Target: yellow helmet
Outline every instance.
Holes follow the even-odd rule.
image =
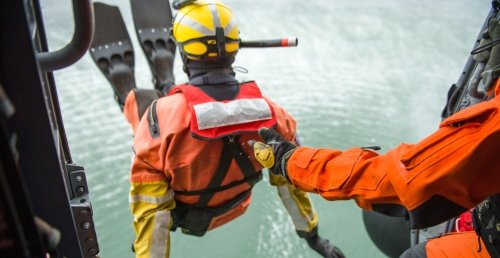
[[[198,0],[193,3],[181,8],[175,17],[172,28],[172,35],[180,50],[181,54],[185,55],[188,59],[206,61],[214,61],[223,59],[229,56],[234,56],[237,52],[239,48],[239,32],[235,17],[232,12],[227,6],[216,0]]]

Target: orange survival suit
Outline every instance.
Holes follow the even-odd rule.
[[[295,141],[296,122],[284,109],[261,95],[255,82],[248,82],[240,85],[238,96],[232,101],[215,101],[205,94],[199,88],[189,85],[178,86],[170,91],[168,96],[159,98],[150,91],[137,89],[128,94],[123,110],[134,131],[134,157],[131,172],[130,204],[134,219],[134,228],[136,232],[134,247],[137,257],[169,257],[169,229],[174,230],[178,227],[185,233],[201,236],[206,232],[230,221],[244,213],[250,202],[251,188],[260,178],[262,166],[246,153],[251,153],[247,141],[260,139],[255,130],[260,126],[273,126],[289,140]],[[307,194],[289,184],[281,177],[270,175],[271,184],[276,185],[281,198],[290,215],[299,234],[311,232],[317,227],[317,215]],[[242,108],[248,116],[216,115],[209,113],[220,109],[224,111]],[[149,108],[137,105],[148,98],[155,99]],[[224,161],[221,156],[230,157]],[[248,163],[252,170],[248,172]]]
[[[298,147],[289,158],[287,166],[288,176],[293,184],[304,190],[317,193],[329,200],[339,200],[354,199],[360,207],[391,215],[408,215],[412,228],[423,228],[431,226],[457,215],[475,206],[489,196],[500,193],[499,179],[500,175],[499,149],[500,143],[500,83],[498,80],[489,100],[472,106],[453,115],[442,122],[436,132],[416,144],[402,144],[382,156],[369,149],[353,148],[346,151]],[[497,232],[497,225],[492,226]]]

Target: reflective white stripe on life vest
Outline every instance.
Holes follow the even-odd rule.
[[[129,203],[145,202],[153,204],[163,204],[170,201],[174,198],[174,192],[170,189],[165,195],[160,196],[156,196],[136,195],[130,195],[129,198]]]
[[[168,251],[169,245],[167,244],[169,240],[169,231],[168,227],[170,219],[170,211],[163,210],[155,213],[155,216],[152,235],[151,240],[150,252],[151,258],[163,258],[167,257],[167,253]]]
[[[312,228],[309,228],[309,221],[312,221],[314,216],[313,211],[305,217],[302,214],[299,209],[299,205],[292,197],[289,189],[287,185],[283,185],[281,186],[277,186],[278,191],[285,206],[289,213],[294,225],[296,230],[301,231],[309,232]]]
[[[225,103],[223,102],[211,102],[193,105],[197,121],[198,127],[200,130],[225,126],[271,119],[272,115],[271,109],[266,101],[262,98],[258,98],[254,99],[242,99],[230,101]]]

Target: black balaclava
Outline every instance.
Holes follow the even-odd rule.
[[[213,61],[199,61],[183,58],[184,64],[184,69],[189,78],[189,83],[200,88],[202,90],[208,95],[217,100],[223,100],[234,99],[239,90],[239,83],[235,78],[235,74],[231,66],[235,59],[234,54],[221,60]]]

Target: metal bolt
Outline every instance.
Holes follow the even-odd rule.
[[[93,255],[97,253],[97,250],[94,248],[89,248],[87,251],[87,252],[89,255]]]
[[[83,222],[81,226],[82,226],[82,228],[87,230],[90,229],[91,225],[91,223],[89,222]]]
[[[85,193],[85,187],[81,186],[78,186],[76,189],[77,193],[81,194]]]
[[[81,182],[82,180],[82,176],[79,175],[75,177],[75,179],[77,182]]]

